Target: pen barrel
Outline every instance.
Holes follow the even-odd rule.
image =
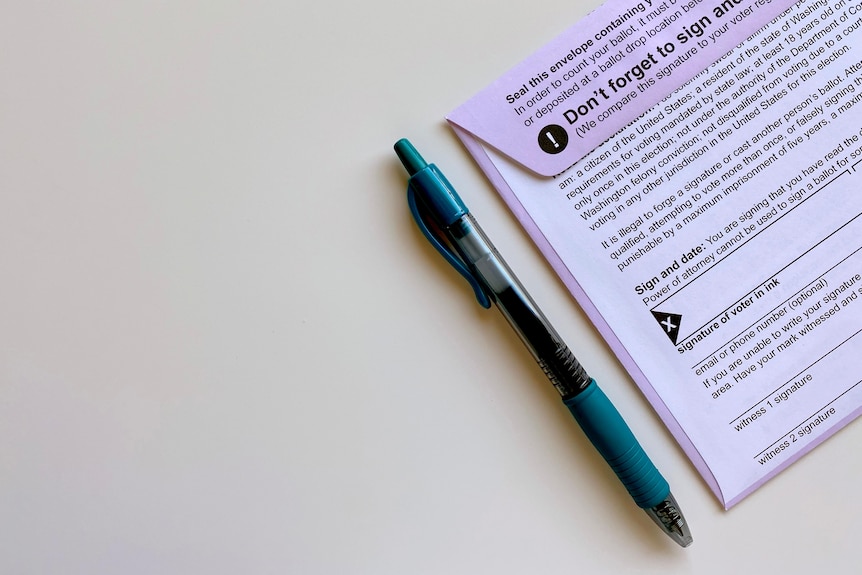
[[[561,341],[551,340],[552,351],[544,354],[534,350],[539,365],[548,378],[563,398],[567,398],[579,394],[591,383],[592,379],[570,350]]]
[[[592,443],[614,471],[639,507],[644,508],[652,508],[662,502],[670,492],[669,485],[648,457],[619,413],[593,379],[587,388],[576,396],[563,400]]]

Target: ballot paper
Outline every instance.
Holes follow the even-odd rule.
[[[854,419],[862,408],[862,150],[862,5],[856,0],[724,0],[609,1],[448,116],[450,124],[616,354],[723,505],[727,509]]]

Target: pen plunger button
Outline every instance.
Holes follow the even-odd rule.
[[[411,143],[405,138],[398,141],[394,146],[395,151],[410,176],[412,176],[428,165]]]

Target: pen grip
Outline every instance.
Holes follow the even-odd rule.
[[[567,406],[592,443],[612,468],[639,507],[644,508],[653,508],[666,498],[670,492],[669,485],[648,457],[619,413],[593,379],[590,384],[580,393],[564,401]]]

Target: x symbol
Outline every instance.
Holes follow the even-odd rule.
[[[678,326],[674,324],[673,324],[671,320],[671,316],[667,316],[666,320],[659,322],[663,325],[664,325],[668,333],[671,333],[672,330]]]
[[[679,330],[682,318],[682,315],[678,314],[664,312],[655,310],[650,310],[656,320],[665,330],[666,334],[674,345],[677,343],[677,339],[679,335]]]

